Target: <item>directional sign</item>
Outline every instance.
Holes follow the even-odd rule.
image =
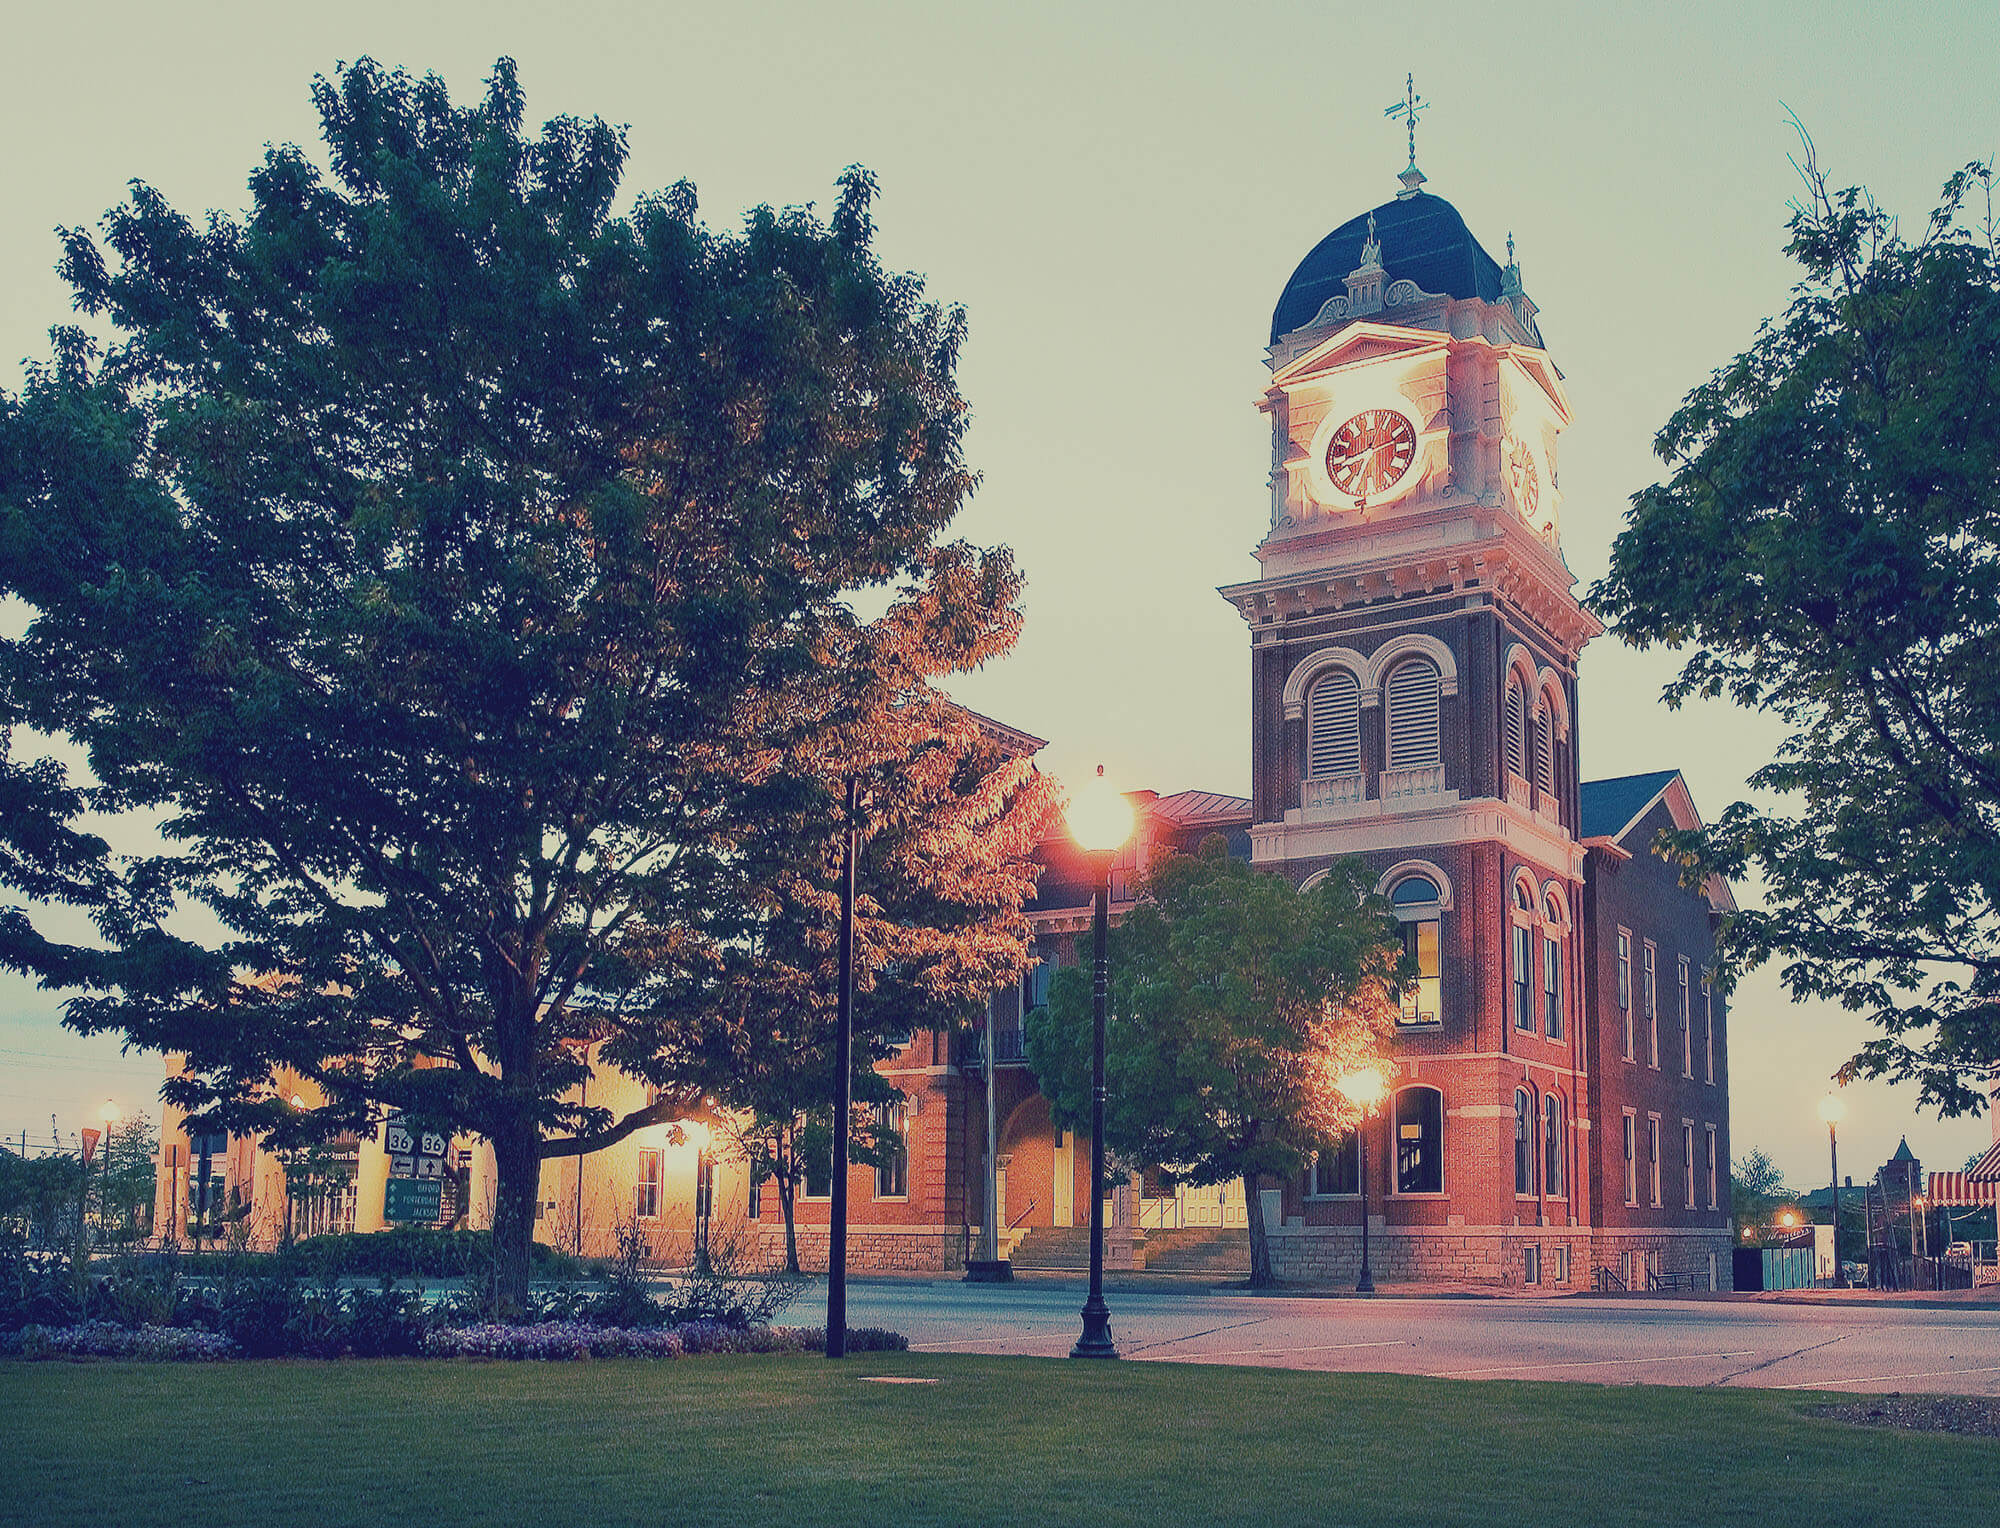
[[[386,1125],[385,1146],[386,1151],[393,1156],[408,1156],[414,1153],[416,1143],[415,1138],[409,1129],[398,1121],[392,1120]]]
[[[439,1179],[390,1178],[385,1185],[384,1218],[389,1221],[434,1221],[439,1218],[442,1206],[442,1183]]]

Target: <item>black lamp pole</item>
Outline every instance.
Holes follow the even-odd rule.
[[[1094,898],[1093,1070],[1092,1074],[1090,1268],[1089,1293],[1082,1311],[1083,1332],[1071,1352],[1073,1358],[1117,1359],[1119,1355],[1111,1336],[1108,1310],[1102,1293],[1104,1142],[1106,1088],[1105,1061],[1108,999],[1108,902],[1112,855],[1105,855]]]
[[[840,920],[831,1197],[826,1338],[826,1357],[839,1358],[846,1356],[846,1287],[847,1189],[852,1083],[853,921],[855,886],[857,779],[849,774],[846,785]]]
[[[1828,1120],[1829,1133],[1832,1203],[1833,1286],[1845,1287],[1844,1269],[1840,1255],[1840,1218],[1841,1202],[1837,1155],[1837,1121]]]
[[[1357,1138],[1359,1145],[1359,1171],[1361,1194],[1361,1264],[1355,1292],[1371,1294],[1375,1292],[1370,1265],[1370,1237],[1366,1132],[1367,1116],[1365,1112],[1357,1128]]]

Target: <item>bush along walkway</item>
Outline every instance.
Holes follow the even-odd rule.
[[[778,1326],[774,1319],[803,1291],[799,1280],[735,1272],[722,1263],[657,1284],[633,1257],[603,1267],[596,1287],[560,1286],[535,1292],[517,1320],[495,1321],[478,1281],[434,1291],[383,1276],[376,1287],[348,1287],[345,1260],[327,1260],[313,1273],[299,1257],[213,1263],[160,1255],[122,1260],[89,1277],[30,1256],[19,1244],[0,1241],[0,1358],[207,1361],[240,1358],[436,1357],[562,1359],[593,1357],[672,1358],[695,1354],[801,1352],[825,1346],[823,1329]],[[847,1345],[857,1351],[903,1350],[908,1344],[898,1333],[851,1329]]]

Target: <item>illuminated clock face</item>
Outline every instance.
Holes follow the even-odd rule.
[[[1514,485],[1514,508],[1519,508],[1521,520],[1534,520],[1534,513],[1542,501],[1542,479],[1534,467],[1534,454],[1520,442],[1511,438],[1508,442],[1508,476]]]
[[[1362,501],[1389,491],[1406,476],[1416,457],[1416,430],[1410,420],[1395,409],[1369,409],[1353,416],[1335,430],[1328,443],[1325,459],[1327,479],[1338,492]]]

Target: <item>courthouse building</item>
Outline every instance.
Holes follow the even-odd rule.
[[[1279,295],[1268,341],[1269,507],[1254,578],[1222,589],[1248,628],[1251,796],[1141,793],[1140,830],[1114,866],[1114,916],[1156,854],[1220,832],[1252,863],[1305,887],[1342,855],[1366,861],[1423,971],[1389,1047],[1390,1093],[1366,1127],[1373,1264],[1383,1279],[1643,1287],[1650,1277],[1727,1285],[1730,1239],[1726,1005],[1707,982],[1716,916],[1732,906],[1724,884],[1689,891],[1651,848],[1660,831],[1699,820],[1678,772],[1581,781],[1579,657],[1601,627],[1579,604],[1562,554],[1560,449],[1571,406],[1514,259],[1499,264],[1411,165],[1398,195],[1337,227],[1307,253]],[[950,1269],[972,1255],[990,1191],[1006,1245],[1088,1223],[1088,1144],[1055,1129],[1020,1048],[1021,1022],[1088,927],[1090,886],[1064,845],[1050,844],[1032,917],[1040,966],[994,1002],[994,1159],[986,1159],[988,1085],[978,1031],[918,1035],[885,1069],[903,1091],[904,1160],[853,1172],[850,1244],[857,1264]],[[614,1220],[636,1208],[672,1239],[700,1207],[774,1254],[783,1242],[777,1202],[729,1162],[672,1143],[663,1128],[544,1171],[545,1236],[599,1251]],[[1295,1181],[1264,1188],[1279,1277],[1352,1279],[1362,1227],[1358,1143],[1350,1140]],[[1166,1233],[1244,1225],[1240,1187],[1191,1191],[1152,1167],[1123,1177],[1111,1196],[1113,1261],[1142,1264]],[[797,1207],[805,1261],[823,1263],[827,1202],[822,1182]],[[476,1223],[486,1156],[473,1152],[457,1200]]]

